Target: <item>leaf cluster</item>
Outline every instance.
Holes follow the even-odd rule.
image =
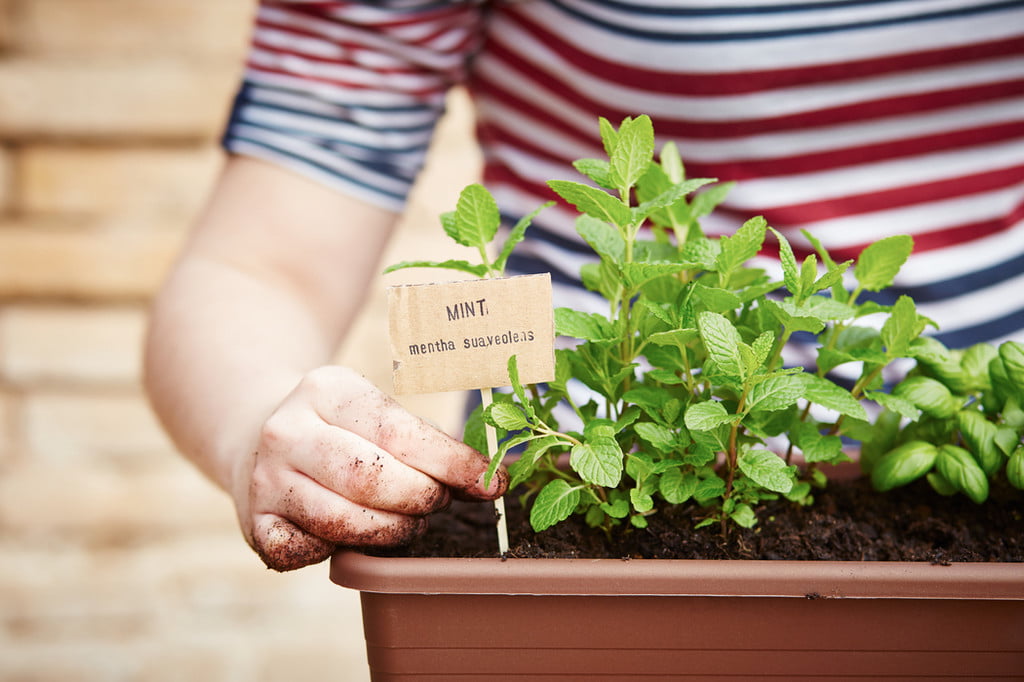
[[[694,504],[701,524],[753,526],[765,501],[785,498],[796,504],[812,504],[814,491],[827,483],[827,466],[848,461],[843,437],[863,442],[865,467],[882,490],[925,475],[941,493],[962,492],[980,500],[982,486],[970,462],[976,462],[986,477],[1004,475],[1019,488],[1024,482],[1024,454],[1021,449],[1024,355],[1018,343],[954,352],[921,335],[931,323],[905,295],[889,307],[860,298],[889,287],[914,246],[905,234],[876,241],[852,260],[837,263],[810,233],[799,234],[804,257],[762,217],[753,217],[728,236],[707,236],[700,224],[725,198],[731,185],[704,178],[688,178],[677,148],[671,142],[658,149],[649,117],[625,118],[618,128],[601,118],[600,132],[606,157],[575,162],[582,181],[554,180],[548,183],[561,200],[577,210],[576,230],[595,255],[580,271],[582,283],[607,303],[602,313],[555,309],[556,334],[574,340],[572,347],[556,351],[556,378],[542,387],[521,385],[514,356],[508,361],[512,394],[502,394],[486,411],[478,410],[467,425],[466,441],[484,450],[483,422],[497,428],[503,439],[491,470],[509,453],[517,453],[509,465],[513,486],[521,486],[534,530],[541,531],[573,515],[609,532],[617,526],[641,528],[664,505]],[[497,229],[497,210],[483,186],[466,188],[455,212],[442,218],[447,233],[461,243],[478,248],[484,263],[456,267],[481,276],[494,276],[527,227],[517,224],[495,262],[485,255]],[[786,366],[783,351],[797,333],[815,340],[816,362],[811,368]],[[917,361],[918,369],[891,393],[883,388],[883,370],[906,357]],[[773,241],[780,255],[781,280],[756,265],[756,256]],[[924,441],[936,452],[926,458],[915,444]],[[848,384],[832,380],[837,372],[853,378]],[[564,428],[558,415],[573,415]]]

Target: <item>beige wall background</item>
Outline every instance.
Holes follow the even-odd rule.
[[[326,564],[283,575],[267,571],[241,540],[229,500],[176,455],[149,412],[139,386],[140,347],[148,301],[168,267],[223,160],[216,142],[242,63],[253,0],[0,0],[0,680],[191,680],[367,680],[357,596],[328,582]],[[457,92],[388,262],[406,258],[445,258],[452,254],[439,240],[438,213],[452,208],[460,188],[474,179],[480,161],[467,133],[472,122],[464,96]],[[371,290],[371,304],[341,356],[386,389],[390,385],[383,298],[383,278]],[[449,429],[457,429],[458,395],[406,398],[409,408]]]

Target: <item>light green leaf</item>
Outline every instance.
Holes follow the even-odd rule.
[[[501,252],[495,261],[494,266],[499,272],[504,272],[505,266],[515,247],[524,239],[526,231],[536,216],[543,210],[554,205],[554,202],[547,202],[519,220],[510,232],[508,237],[503,244]]]
[[[784,283],[790,294],[796,297],[801,297],[801,292],[800,279],[796,259],[790,244],[786,237],[773,228],[767,228],[775,235],[779,243],[779,253],[783,274]]]
[[[426,268],[449,269],[472,274],[478,277],[484,277],[487,273],[487,269],[486,265],[480,264],[472,264],[467,261],[461,260],[447,260],[445,261],[405,261],[388,266],[384,271],[385,274],[403,269],[416,268]]]
[[[748,394],[747,407],[749,411],[759,410],[766,411],[772,411],[784,409],[796,403],[803,394],[806,385],[799,374],[787,374],[769,378],[754,385]]]
[[[785,494],[791,490],[795,482],[793,467],[787,466],[781,458],[774,454],[765,450],[755,449],[748,449],[740,454],[738,461],[739,468],[745,475],[759,485],[771,491]]]
[[[901,295],[893,307],[891,314],[881,328],[880,334],[888,358],[894,358],[903,357],[909,354],[910,345],[922,332],[926,324],[924,320],[917,314],[914,302],[909,296]]]
[[[633,427],[638,436],[655,447],[659,452],[671,452],[675,445],[676,441],[675,433],[670,429],[664,426],[650,422],[640,422]]]
[[[907,400],[891,394],[878,391],[869,391],[865,393],[865,397],[876,402],[883,407],[888,409],[912,421],[917,421],[921,416],[921,411],[914,404]]]
[[[619,225],[627,225],[631,220],[631,213],[629,209],[622,201],[603,190],[599,189],[578,182],[559,180],[552,180],[547,183],[558,195],[571,204],[580,212],[601,220],[606,221]]]
[[[717,259],[717,271],[724,273],[730,273],[737,268],[755,256],[760,251],[767,229],[767,223],[763,217],[758,216],[748,220],[731,236],[724,236],[720,238],[721,252]]]
[[[689,407],[684,414],[684,422],[687,428],[693,431],[707,431],[713,429],[722,424],[732,421],[736,416],[728,413],[723,405],[719,401],[710,400],[694,404]]]
[[[497,402],[491,404],[486,412],[486,416],[489,422],[499,427],[510,431],[514,431],[526,428],[530,425],[525,416],[520,408],[512,404],[503,402]]]
[[[605,317],[596,313],[586,313],[569,308],[559,307],[554,310],[555,329],[557,335],[592,341],[612,340],[618,338],[613,324]]]
[[[610,183],[609,176],[609,164],[606,160],[586,158],[588,159],[580,159],[573,162],[573,167],[583,175],[589,178],[598,185],[610,189],[614,189]]]
[[[856,419],[867,420],[868,416],[862,404],[854,398],[848,390],[826,379],[810,373],[804,373],[797,375],[803,383],[803,395],[808,401]]]
[[[666,471],[659,479],[659,491],[666,501],[672,504],[681,504],[694,496],[698,483],[698,478],[692,474],[684,474],[679,467]]]
[[[569,486],[569,483],[561,479],[556,479],[547,484],[535,498],[530,514],[530,523],[535,532],[540,532],[568,518],[580,503],[580,488]]]
[[[492,195],[482,184],[470,184],[460,194],[455,211],[454,234],[449,233],[459,244],[476,248],[486,247],[494,238],[501,223],[498,207]]]
[[[623,453],[615,440],[611,438],[600,438],[593,441],[572,447],[569,464],[580,476],[586,482],[605,487],[615,487],[620,483],[623,466]]]
[[[701,338],[710,358],[724,374],[735,376],[741,376],[741,358],[739,352],[739,345],[741,341],[739,333],[730,321],[719,313],[703,312],[698,315],[698,328]]]
[[[577,232],[603,260],[620,265],[625,259],[626,246],[624,240],[618,230],[606,222],[586,215],[577,218],[575,225]]]
[[[893,235],[874,242],[864,249],[858,257],[854,270],[854,275],[861,287],[869,291],[879,291],[892,285],[894,278],[909,256],[913,248],[913,239],[908,235]]]
[[[617,188],[624,189],[634,186],[652,162],[654,151],[654,132],[651,120],[646,114],[633,118],[624,119],[621,124],[612,150],[609,155],[610,167],[610,179]]]

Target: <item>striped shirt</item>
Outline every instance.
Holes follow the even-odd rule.
[[[689,176],[739,181],[721,208],[701,223],[709,234],[725,234],[756,214],[787,235],[800,256],[810,248],[800,229],[808,229],[839,260],[856,256],[866,245],[890,234],[911,234],[915,250],[885,302],[910,293],[922,313],[940,323],[939,338],[952,347],[1024,336],[1024,0],[518,0],[396,0],[380,2],[264,2],[258,13],[246,74],[224,139],[227,150],[271,160],[385,208],[400,210],[422,162],[448,88],[462,83],[474,97],[485,179],[509,222],[552,198],[547,179],[578,179],[570,161],[602,155],[596,117],[618,120],[649,113],[660,139],[677,141]],[[565,205],[542,212],[512,265],[522,271],[551,271],[563,302],[579,296],[578,269],[588,256],[575,232],[573,212]]]

